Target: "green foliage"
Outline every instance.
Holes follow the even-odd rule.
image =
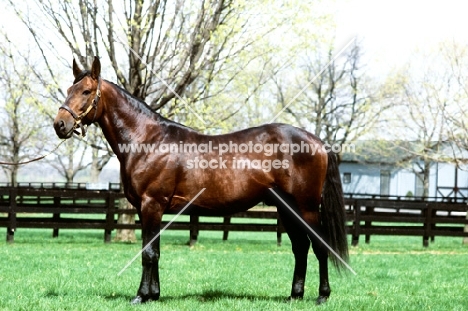
[[[320,64],[326,64],[328,55],[317,54],[334,48],[334,32],[333,7],[320,1],[285,1],[280,4],[274,1],[265,0],[255,2],[237,3],[235,11],[240,14],[233,16],[212,33],[211,43],[217,46],[227,44],[220,54],[220,60],[212,73],[211,68],[206,68],[184,95],[190,107],[175,102],[172,108],[162,110],[163,115],[170,111],[179,117],[178,121],[199,129],[207,133],[221,133],[267,123],[282,108],[277,90],[278,84],[288,92],[286,99],[291,99],[299,92],[298,81],[302,80],[301,87],[306,83],[299,67],[307,56],[320,60]],[[300,126],[294,119],[288,118],[288,114],[284,113],[280,120]],[[311,118],[310,111],[303,115],[307,119]],[[176,105],[178,109],[180,116],[173,112]],[[298,114],[302,113],[302,109],[297,109]]]

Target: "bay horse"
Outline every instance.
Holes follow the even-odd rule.
[[[348,255],[342,187],[336,154],[326,151],[320,139],[305,130],[284,124],[268,124],[222,135],[205,135],[195,130],[165,118],[122,88],[100,77],[101,67],[99,58],[95,57],[90,70],[81,70],[73,59],[74,82],[67,90],[67,96],[54,121],[54,128],[59,138],[67,139],[80,129],[85,134],[85,126],[97,122],[120,163],[121,178],[126,198],[136,208],[142,224],[142,241],[144,247],[159,234],[163,214],[168,211],[179,211],[204,188],[207,189],[192,202],[191,213],[224,215],[246,210],[263,201],[268,205],[276,205],[285,229],[291,241],[295,262],[290,299],[303,298],[308,254],[310,243],[319,263],[319,295],[316,302],[321,303],[327,300],[331,291],[328,278],[328,263],[329,251],[320,241],[305,230],[271,193],[272,189],[283,198],[285,203],[292,206],[306,224],[318,231],[336,253],[346,260]],[[158,262],[160,257],[160,240],[158,236],[142,253],[142,274],[140,286],[132,303],[137,304],[159,299],[160,287]],[[332,263],[339,269],[342,264],[335,256],[329,256]],[[298,146],[311,148],[306,152],[291,152]],[[270,152],[275,146],[276,152]]]

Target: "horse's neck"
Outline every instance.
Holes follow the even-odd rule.
[[[138,107],[138,105],[142,105],[129,97],[110,83],[106,83],[107,91],[103,97],[104,101],[103,114],[98,122],[105,136],[113,151],[122,162],[126,157],[124,145],[143,143],[149,143],[145,139],[151,136],[156,143],[160,127],[158,120],[160,117],[156,114],[149,114],[144,112],[145,107]]]

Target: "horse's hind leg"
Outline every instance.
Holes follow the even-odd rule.
[[[306,271],[307,267],[307,258],[310,242],[312,242],[312,247],[315,255],[319,263],[319,277],[320,281],[319,288],[319,295],[316,301],[319,304],[326,302],[329,296],[331,291],[328,278],[328,250],[312,231],[321,236],[321,232],[319,224],[319,216],[318,212],[307,211],[301,213],[304,220],[307,224],[307,227],[301,222],[292,221],[296,224],[293,229],[288,231],[291,240],[293,251],[296,261],[291,298],[298,298],[303,296]]]
[[[330,295],[331,291],[329,284],[328,273],[328,251],[321,241],[320,241],[315,237],[311,237],[312,245],[313,250],[319,263],[319,277],[320,281],[319,290],[319,295],[316,302],[319,304],[326,302]]]
[[[313,242],[313,248],[319,262],[320,280],[318,303],[325,302],[330,294],[330,290],[328,282],[328,268],[327,264],[328,254],[327,250],[315,236],[312,231],[316,233],[320,234],[320,225],[319,204],[320,200],[304,200],[297,205],[296,201],[291,195],[286,195],[276,188],[275,191],[283,199],[281,200],[270,195],[269,199],[276,205],[285,229],[292,243],[292,249],[295,259],[295,266],[291,294],[291,298],[302,298],[304,294],[304,287],[307,268],[307,259],[311,241]]]
[[[293,218],[294,216],[285,211],[278,208],[284,227],[291,241],[292,249],[295,259],[295,264],[290,299],[303,298],[307,267],[308,253],[310,246],[310,242],[305,231],[301,229]]]
[[[296,231],[289,235],[292,245],[292,249],[295,259],[295,264],[293,278],[291,293],[291,299],[299,298],[303,298],[304,294],[304,290],[305,282],[307,267],[308,253],[310,246],[310,242],[306,234]]]
[[[308,252],[311,242],[316,257],[319,263],[319,276],[320,280],[319,289],[319,295],[316,301],[319,304],[326,302],[329,296],[331,291],[328,278],[328,250],[323,244],[312,232],[311,229],[317,234],[321,235],[319,225],[320,221],[318,211],[303,211],[302,213],[283,210],[280,214],[286,230],[290,238],[292,244],[292,248],[295,258],[295,265],[293,281],[291,293],[291,298],[302,298],[304,293],[304,288],[307,265]],[[297,219],[298,214],[307,224],[307,228],[302,222]]]

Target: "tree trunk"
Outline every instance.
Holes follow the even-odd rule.
[[[68,165],[65,171],[65,176],[67,184],[70,183],[72,183],[74,178],[74,153],[69,151],[68,152],[68,161],[67,165]],[[66,142],[68,151],[69,150],[73,150],[73,139],[74,138],[70,139]]]
[[[423,197],[426,198],[429,196],[429,185],[430,171],[430,167],[431,163],[430,159],[426,158],[427,159],[424,159],[423,179]]]
[[[135,231],[134,229],[117,229],[115,239],[115,241],[125,242],[129,242],[133,243],[137,241]],[[119,224],[135,224],[135,214],[119,214],[117,222]],[[119,200],[119,209],[135,209],[128,201],[125,197]],[[123,187],[122,189],[121,191],[123,191]]]
[[[99,177],[100,171],[98,164],[98,150],[94,148],[92,148],[92,158],[90,174],[91,175],[90,178],[91,182],[96,183],[100,182],[99,181]]]
[[[17,185],[18,166],[14,165],[16,166],[13,166],[10,172],[10,179],[11,185],[12,187],[16,187]]]

